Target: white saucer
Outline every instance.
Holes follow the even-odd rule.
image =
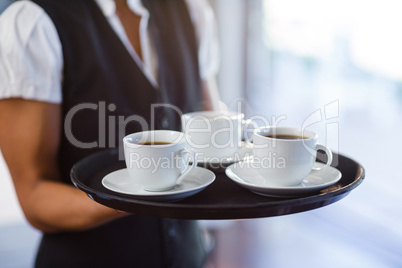
[[[180,184],[169,190],[157,192],[146,191],[139,185],[132,181],[126,168],[111,172],[102,179],[102,185],[106,188],[112,191],[133,196],[138,199],[154,201],[177,201],[198,193],[212,183],[215,179],[215,175],[212,171],[199,167],[195,167],[183,180]]]
[[[220,167],[220,164],[224,165],[224,167],[226,167],[231,164],[241,161],[243,161],[251,159],[253,150],[252,145],[250,145],[245,142],[241,142],[241,145],[237,152],[236,152],[232,155],[230,155],[222,157],[217,157],[212,155],[210,156],[203,154],[199,154],[197,158],[197,161],[199,165],[206,166],[204,165],[215,166]]]
[[[270,185],[269,181],[264,179],[264,177],[256,170],[252,168],[251,161],[244,161],[230,165],[225,171],[227,176],[232,180],[242,186],[257,194],[275,197],[285,198],[303,196],[317,192],[334,184],[340,180],[342,175],[340,171],[333,167],[329,166],[318,171],[314,170],[303,180],[302,184],[295,186],[281,187]],[[314,166],[324,166],[324,164],[316,162]]]

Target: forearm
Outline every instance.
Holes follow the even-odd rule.
[[[46,232],[70,231],[88,229],[109,221],[115,218],[124,216],[124,214],[96,203],[75,187],[61,182],[56,158],[59,148],[59,143],[61,119],[61,105],[34,101],[29,101],[22,99],[7,99],[0,101],[0,146],[12,178],[20,204],[27,219],[34,227]]]
[[[21,206],[28,221],[36,228],[45,232],[74,231],[83,230],[92,228],[107,222],[116,218],[122,217],[126,214],[104,206],[99,204],[92,200],[83,192],[72,186],[58,182],[48,181],[41,181],[33,186],[29,192],[25,193],[16,193],[19,195],[28,194],[22,199]]]

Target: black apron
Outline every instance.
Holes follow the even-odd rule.
[[[91,0],[35,0],[47,13],[55,24],[62,45],[64,65],[63,94],[62,108],[63,112],[62,130],[66,121],[71,132],[62,131],[58,159],[59,169],[66,183],[70,183],[69,175],[72,165],[84,157],[96,152],[121,145],[121,138],[128,133],[151,129],[180,129],[180,113],[202,110],[201,89],[198,65],[196,40],[187,8],[183,0],[144,0],[143,4],[150,12],[149,28],[157,50],[159,69],[158,80],[159,88],[154,88],[137,65],[111,27],[95,2]],[[44,234],[38,252],[36,262],[36,267],[202,267],[206,255],[203,238],[196,221],[175,220],[134,215],[116,220],[89,231],[52,234]]]

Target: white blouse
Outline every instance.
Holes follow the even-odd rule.
[[[60,103],[62,99],[63,62],[62,47],[57,31],[53,23],[45,11],[33,2],[25,0],[16,2],[6,9],[0,17],[0,98],[6,98],[17,97],[54,103]],[[142,62],[133,48],[118,17],[115,13],[115,5],[114,0],[95,0],[114,30],[151,83],[157,86],[157,70],[158,64],[151,39],[148,32],[148,25],[149,13],[143,6],[140,0],[128,0],[128,4],[131,10],[141,17],[140,26],[140,38],[143,57]],[[206,81],[216,76],[219,66],[219,56],[218,41],[214,15],[206,0],[186,0],[195,29],[199,47],[198,53],[201,78]]]

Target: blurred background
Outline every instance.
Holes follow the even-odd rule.
[[[246,0],[210,0],[216,14],[221,46],[221,69],[218,81],[222,101],[233,110],[241,109],[248,117],[263,116],[271,123],[286,126],[306,127],[319,133],[320,142],[329,146],[333,151],[347,156],[359,162],[366,170],[366,178],[361,185],[339,202],[319,209],[298,214],[262,219],[227,221],[203,221],[216,235],[216,250],[212,257],[210,267],[229,268],[338,267],[366,267],[379,268],[402,267],[402,181],[396,168],[400,165],[402,119],[402,35],[400,35],[402,2],[398,0]],[[0,158],[0,267],[30,267],[40,235],[28,225],[21,214],[4,161]]]

